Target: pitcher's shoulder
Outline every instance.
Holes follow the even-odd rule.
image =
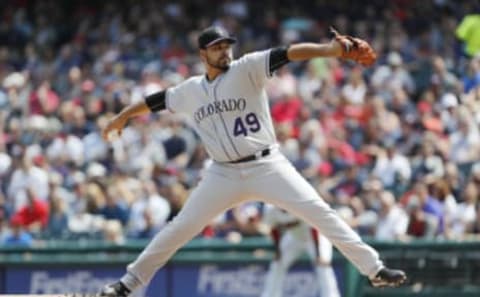
[[[192,76],[184,80],[183,83],[188,84],[200,84],[203,79],[206,76],[204,75],[194,75],[196,76]]]
[[[186,89],[193,88],[200,85],[204,76],[205,75],[195,75],[197,76],[192,76],[186,79],[174,86],[180,89]]]

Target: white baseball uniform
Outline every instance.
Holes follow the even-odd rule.
[[[277,245],[277,258],[271,262],[267,276],[263,292],[261,297],[281,297],[285,277],[290,266],[306,251],[311,260],[315,265],[315,271],[319,287],[320,297],[340,297],[340,296],[334,272],[331,266],[332,254],[333,249],[330,241],[303,222],[288,228],[283,232],[275,228],[284,224],[294,223],[299,220],[288,213],[276,207],[268,206],[264,213],[264,222],[280,233],[278,237],[274,239]]]
[[[180,212],[171,222],[158,233],[136,260],[127,267],[128,272],[121,280],[131,288],[147,284],[158,269],[162,267],[175,252],[197,234],[219,214],[240,203],[255,199],[275,205],[292,213],[316,228],[325,236],[365,275],[374,276],[383,266],[376,251],[364,243],[361,239],[319,196],[316,190],[298,173],[290,163],[278,150],[264,85],[271,76],[273,67],[270,63],[273,49],[247,54],[231,63],[229,69],[216,77],[213,81],[209,81],[206,76],[196,76],[166,90],[164,103],[170,111],[183,114],[191,120],[193,127],[200,137],[214,162],[206,171],[203,178],[193,191]],[[252,155],[257,157],[252,161],[236,163],[228,163]],[[150,101],[150,107],[156,105]]]

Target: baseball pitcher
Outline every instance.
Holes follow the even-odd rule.
[[[406,277],[403,271],[390,269],[384,266],[377,252],[363,241],[329,206],[278,150],[264,85],[277,69],[290,62],[307,60],[318,57],[338,57],[355,61],[366,66],[373,64],[376,58],[375,52],[365,41],[333,32],[334,37],[331,42],[322,44],[310,43],[301,43],[249,53],[234,61],[231,46],[237,41],[221,28],[211,27],[204,30],[198,37],[199,55],[206,68],[206,75],[194,76],[177,85],[146,97],[144,101],[130,105],[110,120],[103,131],[103,136],[107,141],[114,134],[119,134],[130,118],[167,109],[174,113],[181,113],[190,119],[194,128],[203,142],[209,155],[214,161],[177,216],[157,234],[134,262],[128,265],[126,274],[117,282],[106,286],[101,293],[102,296],[128,296],[132,290],[147,285],[157,270],[161,268],[175,252],[197,234],[217,215],[234,206],[256,197],[263,202],[275,205],[292,213],[320,231],[325,236],[366,276],[374,286],[395,286],[403,283]]]

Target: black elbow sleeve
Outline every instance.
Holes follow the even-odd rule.
[[[157,112],[166,109],[166,92],[165,90],[153,94],[146,97],[145,100],[146,105],[147,105],[152,112]]]
[[[271,74],[283,66],[290,62],[290,61],[287,54],[288,50],[288,46],[284,46],[286,47],[280,47],[272,48],[270,53],[269,68],[270,74]]]

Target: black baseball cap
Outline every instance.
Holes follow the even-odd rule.
[[[210,46],[219,42],[223,41],[227,41],[232,44],[236,42],[236,39],[230,36],[227,31],[222,28],[218,27],[209,27],[201,32],[198,38],[198,47],[202,49],[205,49]]]

